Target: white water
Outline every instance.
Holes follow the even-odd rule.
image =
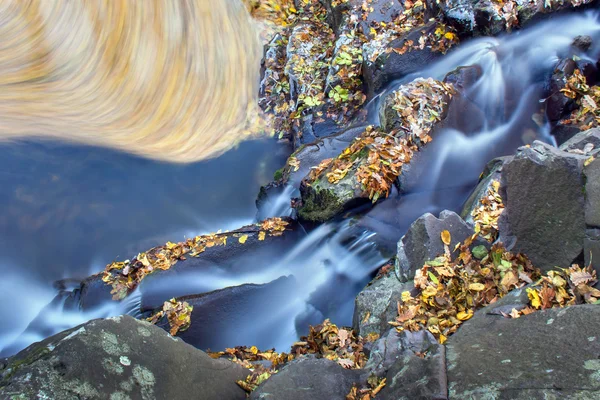
[[[446,73],[459,66],[480,65],[484,74],[467,95],[484,114],[483,128],[475,132],[464,132],[453,127],[441,132],[423,153],[423,173],[404,198],[394,197],[380,204],[370,214],[402,232],[407,228],[408,221],[394,223],[390,215],[419,215],[424,212],[459,207],[466,195],[464,188],[472,188],[485,163],[497,156],[512,154],[517,147],[537,139],[552,143],[547,124],[537,125],[531,117],[542,110],[542,82],[558,59],[566,54],[575,35],[589,35],[595,38],[595,46],[580,57],[596,59],[600,50],[600,25],[596,14],[589,13],[554,19],[524,31],[500,38],[481,38],[464,44],[428,69],[404,78],[390,86],[389,90],[420,76],[442,79]],[[287,324],[272,326],[272,344],[283,350],[297,338],[296,324],[314,323],[328,317],[341,324],[348,325],[351,320],[353,298],[383,261],[374,244],[377,238],[376,234],[365,232],[357,238],[348,239],[356,230],[349,221],[326,223],[310,233],[291,251],[272,261],[267,268],[235,276],[208,270],[185,276],[180,283],[196,289],[198,293],[246,283],[266,283],[285,275],[293,275],[298,283],[296,290],[285,304],[256,305],[257,309],[266,309],[273,321],[280,321],[280,315],[286,315]],[[93,318],[135,312],[137,298],[133,295],[127,304],[112,303],[90,313],[62,313],[60,303],[46,310],[43,315],[44,335],[32,333],[18,335],[53,297],[54,293],[43,285],[21,277],[16,273],[3,276],[0,289],[15,301],[2,307],[3,317],[18,312],[18,318],[8,318],[14,324],[10,334],[0,337],[0,349],[18,337],[11,349],[18,349],[42,337]],[[269,216],[290,214],[289,201],[294,191],[286,188],[268,211]],[[315,303],[315,298],[331,298],[336,305],[333,309]],[[252,337],[253,332],[240,332],[240,338]],[[385,238],[393,242],[401,238],[399,234]],[[376,108],[380,95],[369,107]],[[28,297],[21,293],[36,293]],[[376,113],[370,113],[373,117],[376,123]]]

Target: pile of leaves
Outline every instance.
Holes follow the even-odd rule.
[[[415,286],[420,291],[416,298],[409,292],[402,292],[402,303],[398,305],[398,317],[391,323],[399,331],[407,330],[412,331],[427,330],[433,334],[442,345],[449,334],[454,333],[463,322],[471,318],[476,310],[494,302],[512,290],[530,284],[539,277],[539,272],[526,257],[520,254],[516,255],[506,251],[501,244],[494,244],[489,251],[483,246],[477,246],[471,252],[470,247],[477,234],[475,234],[457,246],[454,252],[459,254],[453,258],[448,246],[451,240],[449,231],[443,231],[441,237],[445,247],[445,254],[427,263],[417,272],[414,280]]]
[[[410,162],[414,154],[422,146],[431,140],[429,134],[435,123],[440,120],[447,106],[447,102],[453,92],[452,86],[429,78],[430,79],[418,79],[401,87],[390,96],[393,103],[392,107],[397,115],[394,129],[389,133],[381,129],[370,126],[348,147],[336,158],[323,160],[317,167],[312,168],[305,182],[310,185],[318,185],[324,177],[329,184],[334,185],[347,178],[352,180],[352,186],[361,191],[363,195],[375,202],[382,196],[387,197],[394,181],[401,173],[402,166]]]
[[[567,81],[565,86],[561,91],[565,96],[575,100],[577,107],[570,116],[571,117],[563,123],[576,125],[582,130],[587,130],[591,128],[600,126],[600,86],[589,86],[584,75],[577,68],[572,75]]]
[[[585,303],[592,304],[600,304],[600,290],[592,287],[598,282],[596,272],[591,266],[581,268],[578,264],[574,264],[569,268],[559,269],[547,272],[546,276],[541,277],[533,286],[527,289],[527,294],[530,301],[530,306],[521,311],[513,310],[509,316],[517,318],[521,315],[526,315],[536,310],[553,308]]]
[[[328,102],[330,106],[327,111],[327,117],[339,123],[346,122],[366,100],[366,96],[362,91],[363,82],[362,77],[362,67],[363,63],[362,48],[365,38],[359,28],[357,15],[353,12],[349,12],[347,18],[347,23],[343,26],[335,47],[326,83],[325,90],[328,96]]]
[[[243,0],[251,16],[256,19],[264,22],[272,24],[277,27],[285,27],[294,23],[297,17],[297,11],[295,7],[294,0]]]
[[[504,209],[504,205],[501,197],[498,192],[500,186],[500,182],[494,179],[490,184],[485,194],[479,201],[479,206],[474,209],[471,214],[474,220],[475,230],[481,237],[492,243],[497,239],[498,233],[498,220]]]
[[[252,374],[243,381],[236,382],[244,389],[249,392],[253,390],[262,382],[267,379],[273,374],[277,373],[280,366],[301,356],[311,354],[335,361],[343,367],[349,369],[360,369],[366,365],[367,357],[363,350],[365,342],[377,339],[373,337],[366,339],[356,337],[352,329],[339,328],[328,319],[316,326],[310,326],[308,335],[301,337],[299,342],[293,343],[290,353],[279,353],[274,350],[261,351],[254,346],[250,347],[241,346],[234,348],[230,348],[220,352],[207,352],[211,357],[216,358],[224,357],[244,367],[252,370]],[[265,365],[266,360],[270,365]]]
[[[381,54],[386,53],[395,52],[401,54],[415,50],[421,50],[428,48],[432,51],[444,54],[453,46],[459,42],[456,32],[453,27],[438,23],[434,32],[423,30],[418,40],[408,40],[403,43],[402,47],[398,48],[390,48],[388,45],[394,40],[401,37],[413,29],[423,26],[427,23],[425,16],[427,9],[427,2],[419,0],[415,1],[407,0],[404,3],[404,11],[389,22],[382,22],[372,21],[368,34],[369,40],[365,45],[365,51],[369,62],[374,63]],[[361,8],[362,14],[361,18],[365,21],[373,10],[365,1]]]
[[[191,324],[191,314],[193,310],[193,306],[190,306],[187,302],[178,301],[174,298],[164,302],[162,309],[146,320],[154,324],[155,324],[166,315],[168,321],[170,326],[170,335],[175,336],[178,332],[187,330]]]
[[[352,386],[351,390],[346,396],[346,400],[369,400],[374,399],[377,394],[385,387],[386,382],[386,378],[379,378],[375,375],[371,375],[367,380],[367,387],[363,388],[359,388],[356,384]]]
[[[134,290],[147,275],[159,270],[167,270],[174,266],[179,260],[185,260],[187,255],[194,257],[198,256],[208,248],[219,246],[225,246],[229,237],[237,237],[240,243],[245,243],[249,234],[256,233],[258,227],[258,240],[264,240],[267,234],[271,236],[281,236],[289,223],[281,218],[270,218],[253,226],[249,226],[235,231],[197,236],[178,243],[167,242],[164,246],[158,246],[139,254],[131,260],[119,261],[108,264],[104,270],[102,280],[112,287],[111,293],[114,300],[121,300]]]

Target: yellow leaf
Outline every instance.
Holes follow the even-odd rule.
[[[255,355],[258,354],[258,348],[256,346],[252,346],[250,349],[253,355],[254,353]]]
[[[447,338],[445,335],[441,334],[439,336],[439,342],[440,344],[444,344],[446,342]]]
[[[407,302],[412,299],[412,297],[409,291],[403,291],[401,295],[402,302],[406,303]]]
[[[468,312],[462,311],[457,314],[457,319],[459,319],[461,321],[465,321],[469,319],[473,316],[473,312],[472,310],[468,310]]]
[[[454,33],[448,32],[446,33],[444,34],[446,35],[444,35],[446,39],[451,40],[456,40],[457,38],[457,37]]]
[[[584,165],[584,166],[588,166],[590,163],[594,161],[594,156],[593,156],[589,157],[589,158],[585,160]]]
[[[527,288],[527,293],[528,297],[530,300],[532,307],[539,309],[541,306],[541,300],[537,291],[536,290],[531,288]]]
[[[473,284],[469,284],[469,290],[477,291],[481,291],[485,289],[485,286],[481,283],[471,283]]]
[[[263,241],[265,239],[266,233],[264,231],[260,231],[258,235],[258,239],[259,241]]]
[[[449,231],[447,230],[445,230],[441,232],[441,238],[442,242],[446,245],[450,245],[451,239],[451,235]]]
[[[241,235],[243,236],[239,237],[239,243],[244,244],[248,238],[248,235]]]

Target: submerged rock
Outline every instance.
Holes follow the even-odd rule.
[[[244,368],[225,360],[217,360],[171,336],[155,326],[126,316],[101,320],[95,320],[55,335],[31,346],[3,362],[7,365],[0,370],[0,397],[12,399],[87,399],[104,398],[113,400],[120,399],[188,399],[191,394],[206,400],[245,399],[245,393],[235,382],[246,377],[249,373]]]
[[[365,371],[345,369],[335,362],[324,358],[318,359],[306,356],[290,362],[276,374],[272,376],[251,393],[250,399],[257,400],[313,400],[317,399],[344,400],[351,389],[353,384],[366,379]]]
[[[581,255],[585,233],[584,190],[583,164],[587,158],[583,155],[564,152],[546,144],[537,141],[530,147],[521,147],[513,158],[503,166],[501,192],[506,207],[499,220],[500,240],[511,251],[524,253],[536,267],[546,271],[558,266],[567,267]]]
[[[593,399],[600,397],[600,307],[593,305],[579,305],[565,308],[550,309],[533,313],[516,319],[487,314],[485,307],[470,320],[464,323],[457,332],[448,339],[446,346],[446,354],[448,362],[448,386],[451,399],[481,398],[490,399],[546,399],[550,398]]]
[[[422,216],[413,223],[407,232],[398,243],[398,248],[395,269],[397,277],[402,282],[407,282],[413,278],[416,270],[422,268],[425,262],[434,259],[438,256],[444,254],[444,245],[441,239],[441,232],[445,230],[450,232],[451,238],[450,249],[453,249],[457,244],[462,242],[474,233],[473,229],[455,213],[446,210],[441,212],[438,219],[433,214],[427,213]]]
[[[274,304],[279,305],[287,302],[294,298],[296,289],[294,277],[283,277],[266,284],[247,284],[226,288],[203,294],[177,298],[176,300],[187,303],[193,307],[190,327],[176,335],[187,343],[204,350],[219,350],[240,345],[255,346],[266,349],[272,347],[273,337],[271,333],[292,320],[292,316],[287,313],[276,314],[269,308]],[[156,325],[168,331],[170,327],[167,317],[163,316]]]

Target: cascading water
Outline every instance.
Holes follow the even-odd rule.
[[[163,284],[179,288],[182,294],[198,293],[249,283],[266,283],[283,276],[293,276],[295,280],[285,302],[266,301],[253,305],[258,317],[255,328],[236,332],[235,320],[224,335],[229,344],[250,345],[260,343],[284,349],[293,342],[306,324],[318,322],[327,317],[344,326],[351,323],[353,299],[385,259],[380,244],[389,251],[415,218],[426,212],[438,212],[443,209],[458,210],[474,186],[483,167],[492,158],[513,153],[517,147],[538,140],[553,143],[543,116],[544,79],[560,57],[567,55],[573,39],[578,35],[590,35],[600,44],[600,26],[597,13],[557,18],[506,37],[477,39],[463,45],[429,68],[395,82],[369,105],[369,121],[377,124],[377,105],[386,92],[417,77],[433,77],[439,79],[457,67],[477,65],[482,74],[466,95],[479,113],[475,115],[464,115],[441,131],[415,161],[413,176],[401,193],[395,192],[367,213],[323,225],[301,238],[294,248],[285,254],[272,254],[268,259],[237,272],[226,272],[216,269],[178,275],[164,282],[150,284],[142,289],[147,292],[164,290]],[[0,284],[5,311],[1,316],[5,322],[0,335],[0,347],[5,347],[4,354],[11,353],[42,337],[95,317],[139,312],[139,297],[137,291],[124,303],[111,302],[95,310],[84,313],[62,312],[63,303],[56,301],[42,310],[55,293],[41,284],[30,284],[15,268]],[[295,189],[285,188],[273,208],[264,211],[265,216],[286,215],[289,211],[288,203]],[[598,44],[586,53],[578,53],[579,58],[597,59],[600,48]],[[25,334],[20,333],[39,311],[41,315]],[[16,301],[24,291],[31,293],[24,301]],[[98,259],[105,263],[114,258],[103,254]],[[4,265],[17,264],[17,258],[4,261]],[[157,206],[148,213],[159,212]],[[21,308],[23,313],[14,313]]]

